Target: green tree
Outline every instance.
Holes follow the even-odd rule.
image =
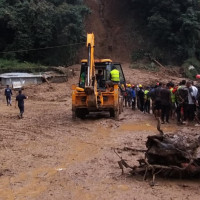
[[[11,0],[8,1],[0,0],[0,26],[1,30],[0,37],[0,51],[8,51],[44,48],[50,46],[56,46],[75,43],[80,43],[83,41],[84,29],[83,23],[84,17],[90,10],[85,6],[81,0],[72,1],[60,0],[25,0],[21,1]],[[31,51],[25,51],[5,54],[6,58],[11,56],[23,60],[27,60],[35,62],[42,62],[49,65],[56,64],[69,64],[69,62],[73,62],[78,46],[72,48],[68,47]]]
[[[200,54],[199,50],[200,34],[200,23],[199,0],[167,0],[163,1],[157,0],[142,0],[144,1],[136,0],[132,0],[131,3],[140,18],[143,19],[147,32],[149,37],[150,37],[155,48],[159,48],[160,50],[165,52],[165,56],[167,56],[168,60],[173,60],[181,63],[185,60],[191,57],[199,56]]]

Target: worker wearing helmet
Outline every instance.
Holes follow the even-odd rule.
[[[128,103],[129,108],[131,105],[131,99],[132,101],[131,93],[131,84],[127,84],[126,90],[127,96],[126,100],[128,101],[124,103],[127,104]]]
[[[139,86],[139,90],[137,94],[138,98],[139,104],[138,103],[140,111],[143,112],[144,110],[144,94],[143,87],[140,83]]]
[[[144,112],[146,112],[150,114],[150,102],[149,89],[151,88],[147,87],[146,88],[144,92]]]
[[[133,84],[131,87],[131,91],[132,105],[132,110],[135,110],[136,102],[136,94],[135,87]]]

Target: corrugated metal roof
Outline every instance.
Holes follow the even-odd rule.
[[[41,74],[37,75],[36,75],[29,73],[19,73],[15,72],[17,73],[13,72],[15,73],[8,73],[0,74],[0,78],[32,78],[36,77],[34,78],[38,77],[42,77],[42,75]]]

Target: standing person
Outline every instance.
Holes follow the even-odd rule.
[[[166,87],[163,86],[162,90],[160,91],[161,103],[161,118],[162,122],[160,123],[164,124],[165,122],[165,117],[166,119],[166,123],[169,123],[169,117],[171,102],[171,93],[169,89],[169,85],[168,83]]]
[[[172,121],[175,117],[176,107],[176,96],[174,92],[173,91],[175,86],[174,83],[170,82],[169,85],[171,87],[169,87],[171,95],[171,113]]]
[[[137,105],[137,109],[140,109],[140,101],[138,95],[138,93],[140,89],[139,90],[139,85],[137,85],[136,88],[136,93]]]
[[[138,94],[138,99],[140,103],[140,108],[139,108],[142,113],[144,110],[144,94],[143,87],[140,83],[139,88],[139,90],[137,96]]]
[[[161,97],[162,83],[159,83],[159,86],[155,89],[154,94],[154,113],[156,118],[160,120],[161,114],[161,107],[162,109],[161,104]]]
[[[114,84],[118,84],[120,81],[120,74],[116,67],[116,65],[115,67],[113,64],[112,69],[110,72],[110,79]]]
[[[131,107],[132,97],[132,93],[131,84],[127,84],[126,93],[127,91],[127,97],[128,107]]]
[[[126,108],[127,106],[127,98],[126,85],[122,84],[121,89],[121,90],[123,97],[123,104]]]
[[[200,79],[196,80],[198,81],[197,86],[198,92],[197,93],[196,102],[196,106],[197,114],[196,119],[198,123],[199,124],[194,125],[196,126],[200,126]]]
[[[7,105],[7,106],[11,105],[10,106],[12,105],[11,102],[12,91],[11,88],[10,89],[8,84],[6,90],[5,88],[5,93]]]
[[[155,89],[159,86],[156,85],[154,86],[152,86],[148,94],[150,98],[152,101],[152,113],[155,114],[154,110],[155,112]]]
[[[186,81],[184,80],[182,80],[179,85],[178,88],[175,93],[176,94],[177,106],[177,123],[180,124],[180,123],[185,124],[187,119],[187,112],[188,102],[188,98],[189,92],[187,87],[186,86]]]
[[[146,112],[150,114],[150,98],[149,93],[150,87],[146,87],[146,88],[144,92],[144,112]]]
[[[196,100],[198,93],[198,88],[194,85],[194,81],[191,81],[191,85],[192,83],[191,87],[193,91],[193,94]]]
[[[186,85],[188,89],[188,101],[187,108],[186,113],[187,111],[187,116],[188,120],[193,121],[195,116],[196,103],[197,91],[194,95],[194,92],[192,86],[192,82],[188,81],[186,84]]]
[[[135,87],[133,84],[131,89],[132,103],[132,110],[135,110],[136,106],[136,94]]]
[[[18,101],[18,107],[20,111],[19,118],[23,118],[24,108],[24,99],[28,99],[28,96],[26,96],[23,94],[22,93],[21,89],[20,91],[19,89],[19,93],[16,98],[15,107],[16,109],[16,104]]]

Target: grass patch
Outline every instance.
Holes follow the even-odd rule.
[[[0,59],[0,73],[18,72],[26,72],[30,73],[41,72],[47,71],[49,68],[49,67],[38,64],[26,62],[20,62],[16,60],[10,60],[4,59]]]

